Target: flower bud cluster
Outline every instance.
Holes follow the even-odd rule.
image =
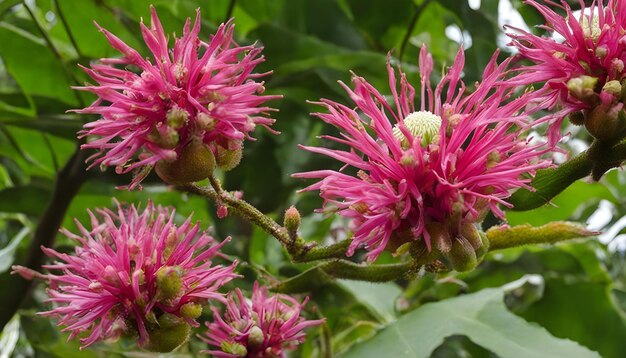
[[[229,294],[224,313],[214,308],[213,312],[216,319],[211,323],[207,323],[208,330],[200,338],[215,349],[205,351],[218,358],[251,357],[283,357],[287,351],[295,349],[297,345],[303,341],[305,337],[304,329],[322,324],[325,320],[305,320],[301,315],[302,308],[306,303],[306,299],[301,304],[293,298],[284,294],[269,295],[266,288],[261,287],[255,282],[250,300],[247,300],[238,288]]]

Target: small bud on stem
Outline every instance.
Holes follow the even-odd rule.
[[[297,237],[297,232],[299,228],[301,223],[301,219],[299,211],[294,207],[296,206],[292,206],[285,211],[284,220],[284,226],[287,230],[289,236],[294,242]]]

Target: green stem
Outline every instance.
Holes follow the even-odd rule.
[[[626,141],[622,141],[616,145],[608,145],[604,142],[594,141],[588,150],[583,152],[578,155],[554,168],[539,170],[536,174],[530,185],[535,190],[519,189],[507,201],[515,206],[511,210],[520,211],[525,211],[537,208],[547,203],[573,183],[578,180],[592,174],[595,181],[599,180],[604,173],[612,168],[619,167],[626,158]]]
[[[411,272],[415,265],[413,261],[395,264],[377,265],[368,265],[356,264],[349,261],[339,260],[325,263],[321,268],[326,274],[336,278],[374,282],[386,282],[395,280],[404,277]]]
[[[288,236],[287,230],[275,221],[264,214],[243,199],[239,199],[222,189],[221,185],[216,178],[210,177],[210,181],[212,188],[202,187],[192,184],[177,187],[179,190],[196,194],[202,196],[207,197],[216,202],[225,205],[235,214],[255,224],[269,234],[275,237],[288,252],[293,262],[306,262],[345,257],[345,252],[350,243],[350,240],[344,240],[336,244],[320,247],[310,246],[306,241],[299,237],[294,240]]]
[[[86,170],[85,160],[89,154],[77,147],[75,152],[62,169],[57,175],[52,196],[46,208],[40,218],[35,231],[25,260],[18,263],[28,268],[39,271],[45,259],[41,246],[52,247],[59,227],[72,200],[88,177]],[[31,282],[25,280],[18,275],[8,276],[0,277],[0,286],[12,288],[5,291],[0,296],[0,318],[0,331],[16,312],[24,299],[26,299]]]
[[[517,211],[525,211],[537,208],[547,203],[554,197],[564,190],[575,181],[589,175],[593,166],[592,162],[588,159],[587,152],[582,153],[554,168],[545,169],[537,171],[536,175],[530,185],[536,190],[519,189],[509,198],[508,202],[514,205],[512,210]]]
[[[432,0],[425,0],[416,9],[410,22],[404,37],[400,48],[398,57],[401,63],[407,45],[418,20],[420,15],[424,9],[430,2]]]
[[[281,244],[289,249],[293,244],[284,228],[272,219],[265,215],[253,206],[242,199],[238,199],[229,193],[223,190],[219,181],[212,176],[209,179],[211,184],[217,195],[217,201],[227,205],[229,208],[233,209],[237,214],[254,223],[271,235],[278,239]]]
[[[273,289],[280,292],[289,293],[297,293],[311,291],[327,284],[337,278],[373,282],[385,282],[392,281],[403,278],[410,279],[416,275],[424,265],[432,262],[438,254],[435,250],[429,251],[422,251],[420,245],[417,244],[412,254],[419,255],[408,261],[402,263],[377,265],[369,264],[358,264],[344,260],[337,260],[320,264],[282,282],[274,286]]]
[[[230,0],[230,1],[224,21],[224,23],[231,19],[234,9],[236,2],[236,0]]]
[[[326,246],[316,247],[312,247],[298,255],[295,255],[291,258],[296,262],[300,262],[300,263],[336,258],[342,258],[346,256],[346,251],[352,241],[350,239],[346,239],[334,244]]]
[[[543,244],[553,244],[557,242],[578,238],[593,236],[599,234],[588,230],[583,226],[577,223],[559,221],[561,222],[552,222],[543,226],[535,227],[527,224],[510,227],[503,226],[493,227],[486,231],[486,235],[489,242],[489,251],[492,251],[528,245]]]
[[[54,0],[53,3],[54,2],[55,9],[59,18],[60,19],[63,26],[67,35],[79,58],[83,58],[83,56],[75,39],[71,31],[68,23],[60,7],[59,2],[58,0]]]

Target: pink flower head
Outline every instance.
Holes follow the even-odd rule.
[[[546,151],[526,141],[518,128],[527,125],[529,111],[524,108],[535,99],[531,92],[512,99],[512,89],[498,85],[504,76],[507,62],[497,66],[495,54],[483,74],[483,82],[470,94],[466,94],[466,87],[460,79],[464,64],[464,53],[460,49],[454,63],[433,91],[429,80],[433,67],[432,57],[423,46],[420,54],[421,96],[417,112],[414,103],[415,91],[402,72],[398,92],[395,70],[388,64],[389,83],[395,105],[390,105],[382,94],[362,77],[353,76],[354,90],[341,83],[356,105],[356,109],[325,99],[320,102],[329,112],[314,114],[340,130],[341,137],[325,136],[321,137],[348,146],[347,150],[303,146],[305,150],[326,155],[346,164],[339,171],[323,170],[293,174],[298,178],[315,178],[320,180],[303,191],[319,190],[325,207],[351,219],[351,229],[355,232],[347,254],[351,256],[358,247],[365,247],[371,262],[386,248],[393,250],[404,243],[422,239],[430,250],[432,239],[448,243],[471,225],[482,220],[488,210],[503,219],[503,213],[497,204],[512,206],[504,201],[515,188],[528,188],[529,176],[536,170],[550,164],[537,158]]]
[[[239,289],[229,294],[226,305],[226,310],[223,315],[218,310],[214,309],[214,323],[207,323],[208,331],[200,338],[211,346],[217,347],[217,350],[209,350],[205,352],[217,357],[226,358],[246,357],[253,358],[285,357],[285,351],[294,349],[305,340],[304,330],[309,327],[322,324],[325,320],[306,320],[300,316],[302,309],[308,300],[306,299],[301,304],[289,295],[277,294],[269,297],[266,287],[260,288],[255,281],[251,300],[247,300]]]
[[[275,120],[262,115],[273,109],[260,105],[268,100],[281,97],[258,95],[264,91],[263,83],[254,80],[267,74],[253,74],[254,67],[264,60],[259,46],[238,46],[233,39],[234,26],[231,21],[220,26],[208,43],[199,39],[201,13],[197,10],[195,23],[190,27],[190,18],[186,21],[182,37],[174,39],[173,49],[168,48],[168,40],[154,8],[151,7],[151,28],[141,24],[143,39],[153,55],[153,59],[145,58],[110,32],[99,27],[113,47],[122,54],[123,58],[105,58],[88,68],[83,68],[97,84],[76,88],[94,93],[99,97],[92,105],[75,112],[101,115],[100,119],[86,124],[79,135],[99,137],[81,147],[98,149],[97,153],[90,158],[92,165],[115,166],[118,174],[138,170],[129,188],[136,188],[157,162],[162,160],[170,162],[178,158],[185,147],[193,141],[204,143],[217,158],[224,151],[240,150],[244,139],[251,139],[250,134],[258,124],[268,128]]]
[[[559,138],[560,124],[565,116],[579,111],[585,117],[610,117],[615,120],[623,107],[621,91],[621,82],[626,76],[624,65],[626,58],[626,0],[609,0],[605,6],[602,1],[595,1],[587,8],[582,0],[580,14],[575,15],[567,2],[561,1],[562,6],[549,0],[542,4],[534,0],[528,0],[524,2],[534,7],[542,14],[546,21],[546,25],[540,27],[554,36],[538,36],[518,28],[512,28],[516,32],[507,34],[513,39],[512,45],[518,48],[521,56],[531,61],[531,65],[519,67],[519,74],[507,82],[514,85],[528,85],[534,83],[545,82],[545,89],[550,108],[559,103],[563,108],[550,125],[550,137],[552,141]],[[557,13],[545,4],[558,7],[565,11],[566,18]],[[592,128],[591,134],[597,135]],[[589,130],[590,125],[585,123]]]
[[[58,318],[58,324],[65,326],[62,331],[69,331],[71,339],[81,334],[80,342],[86,347],[99,340],[115,339],[122,335],[139,335],[139,346],[150,346],[150,335],[163,323],[162,318],[166,316],[187,325],[199,326],[195,320],[202,311],[202,305],[211,300],[225,300],[217,289],[237,276],[234,272],[236,262],[229,266],[213,265],[210,259],[220,255],[218,251],[228,240],[218,244],[205,232],[200,232],[199,224],[193,224],[190,217],[180,226],[174,224],[174,211],[150,203],[142,213],[133,206],[125,210],[118,204],[117,213],[107,209],[97,209],[95,214],[90,211],[92,229],[88,230],[77,221],[80,236],[63,229],[65,235],[78,243],[73,254],[61,253],[49,248],[42,247],[45,254],[59,261],[43,268],[59,272],[39,276],[49,282],[49,302],[54,303],[55,308],[40,315]],[[15,267],[15,272],[27,277],[32,277],[27,268]]]

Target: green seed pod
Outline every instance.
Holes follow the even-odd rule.
[[[157,162],[155,169],[160,178],[165,182],[174,185],[180,185],[195,182],[206,178],[212,175],[216,165],[215,158],[212,152],[205,144],[198,140],[194,140],[185,147],[175,160],[170,162],[163,160]]]

